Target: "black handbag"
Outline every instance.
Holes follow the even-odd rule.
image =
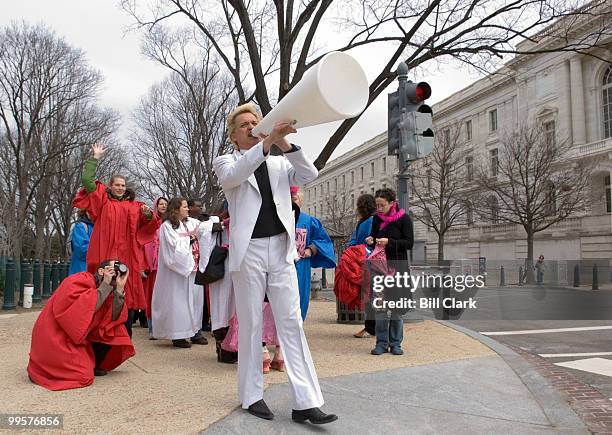
[[[228,253],[228,248],[221,245],[220,240],[221,234],[220,231],[217,235],[216,244],[212,251],[206,268],[204,272],[201,272],[198,268],[195,278],[195,285],[203,285],[215,282],[223,278],[225,272],[224,263]]]

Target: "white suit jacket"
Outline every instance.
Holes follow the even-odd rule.
[[[266,161],[273,198],[279,218],[287,232],[287,248],[284,260],[291,264],[298,258],[295,246],[295,226],[294,217],[291,205],[290,185],[302,186],[318,177],[318,171],[301,149],[281,156],[264,156],[261,142],[242,154],[238,150],[231,154],[217,157],[213,163],[213,168],[222,187],[229,204],[230,224],[230,234],[229,265],[230,272],[239,271],[248,247],[262,203],[262,199],[254,173],[261,163]]]

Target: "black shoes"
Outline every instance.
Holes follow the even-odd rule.
[[[268,420],[272,420],[274,418],[274,414],[270,410],[262,398],[248,407],[247,411],[251,414],[257,417]]]
[[[326,414],[319,409],[321,408],[309,408],[311,409],[299,410],[292,410],[292,419],[297,422],[304,422],[308,420],[313,424],[325,424],[330,423],[337,420],[339,418],[334,414]]]
[[[208,344],[208,340],[203,336],[201,335],[197,335],[191,338],[191,342],[194,344],[202,345],[206,345]]]
[[[185,339],[173,339],[172,342],[174,347],[183,348],[189,348],[191,347],[191,343],[190,343]]]

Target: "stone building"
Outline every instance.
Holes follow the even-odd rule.
[[[495,159],[503,132],[516,128],[526,120],[539,123],[558,141],[570,140],[573,148],[572,159],[589,159],[596,166],[590,177],[589,206],[587,211],[571,217],[535,235],[534,249],[535,255],[544,254],[547,259],[567,260],[612,259],[612,206],[611,189],[612,167],[612,65],[601,59],[612,59],[612,50],[596,49],[593,56],[572,52],[548,53],[531,56],[518,55],[494,75],[481,79],[433,106],[435,131],[438,135],[447,125],[461,125],[465,149],[486,158]],[[352,208],[359,193],[375,191],[378,187],[396,186],[397,158],[387,155],[386,132],[370,140],[353,150],[329,162],[316,181],[307,186],[305,193],[305,210],[326,222],[339,221],[349,204]],[[524,230],[518,225],[475,221],[450,229],[446,236],[445,258],[453,259],[485,257],[492,260],[519,260],[527,257],[527,245]],[[437,258],[437,235],[423,224],[415,223],[416,251],[422,249],[427,258]],[[545,39],[538,43],[543,50],[552,42]],[[518,49],[525,49],[530,42],[524,42]],[[352,230],[353,221],[347,228]]]

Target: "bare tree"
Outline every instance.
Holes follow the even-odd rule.
[[[334,235],[340,245],[336,246],[337,251],[341,253],[341,248],[348,242],[352,233],[355,228],[356,222],[355,204],[350,199],[348,195],[344,192],[336,192],[326,197],[325,204],[327,208],[326,218],[322,223],[329,233]]]
[[[60,157],[83,145],[84,132],[89,133],[93,121],[88,118],[96,103],[97,92],[101,83],[101,75],[87,65],[83,52],[70,46],[43,25],[33,26],[23,23],[10,25],[0,31],[0,137],[0,152],[2,159],[0,170],[2,189],[1,203],[5,206],[2,220],[13,255],[18,256],[22,253],[23,237],[28,217],[32,215],[33,231],[37,246],[36,251],[42,252],[42,240],[49,217],[48,211],[49,195],[55,190],[51,180],[58,169],[57,162]],[[31,215],[34,203],[41,207]]]
[[[220,206],[221,189],[213,173],[212,162],[215,157],[225,153],[233,147],[226,137],[226,117],[236,104],[234,83],[223,71],[213,56],[213,50],[200,50],[201,57],[194,62],[188,61],[185,51],[186,41],[181,39],[167,39],[166,33],[161,32],[151,35],[144,48],[147,55],[173,71],[169,78],[152,88],[134,113],[136,127],[131,136],[134,163],[131,170],[146,195],[151,199],[160,194],[170,197],[180,195],[184,197],[201,199],[206,210]]]
[[[480,215],[492,222],[504,222],[520,225],[524,228],[527,238],[527,261],[533,265],[534,253],[534,235],[583,210],[586,206],[587,198],[586,192],[590,182],[590,164],[584,160],[576,161],[571,158],[572,142],[568,140],[558,143],[557,138],[550,135],[539,125],[524,124],[503,137],[498,150],[490,150],[490,154],[479,162],[475,181],[481,193],[478,209]]]
[[[573,51],[590,54],[589,48],[604,45],[611,32],[609,8],[605,0],[575,2],[571,0],[512,0],[505,2],[484,2],[480,0],[417,0],[408,2],[395,0],[351,0],[335,3],[331,0],[282,1],[198,0],[156,0],[147,3],[134,0],[122,0],[122,8],[135,19],[136,26],[151,33],[165,21],[180,25],[186,22],[205,40],[210,41],[235,83],[240,102],[256,99],[264,114],[270,112],[275,95],[279,101],[327,51],[337,50],[344,51],[366,46],[381,47],[380,71],[370,84],[368,106],[396,79],[395,65],[402,60],[411,69],[427,66],[431,61],[451,59],[466,63],[482,71],[492,72],[507,55],[563,51]],[[337,146],[357,121],[359,116],[343,122],[330,138],[315,163],[319,169],[323,168]],[[255,83],[253,96],[243,87],[243,83]],[[582,32],[580,36],[574,31],[580,27]],[[518,42],[528,40],[519,47]]]
[[[468,208],[466,190],[466,180],[471,176],[469,163],[466,163],[467,154],[462,150],[461,143],[462,138],[460,125],[454,125],[444,129],[436,137],[436,142],[431,154],[422,160],[418,162],[412,175],[412,190],[414,198],[411,202],[415,219],[425,224],[436,232],[438,240],[438,261],[444,260],[444,254],[445,234],[452,228],[465,222]]]

